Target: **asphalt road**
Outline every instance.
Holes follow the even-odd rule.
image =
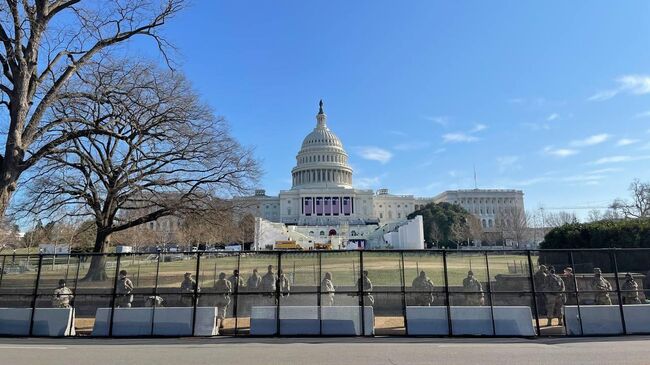
[[[393,338],[266,338],[262,339],[221,337],[212,339],[185,338],[175,339],[0,339],[0,365],[28,365],[88,364],[93,365],[116,364],[155,364],[160,365],[243,364],[267,365],[280,364],[374,365],[389,364],[457,364],[468,365],[545,364],[560,365],[599,364],[650,365],[650,337],[584,338],[503,339]]]

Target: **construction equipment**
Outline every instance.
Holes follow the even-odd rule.
[[[314,250],[331,250],[333,249],[331,241],[330,242],[324,243],[314,243],[313,248],[314,246]]]
[[[297,243],[294,241],[276,241],[275,244],[274,249],[277,250],[303,250],[302,246]]]

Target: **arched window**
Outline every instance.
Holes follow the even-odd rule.
[[[325,232],[324,231],[320,231],[319,235],[322,236],[326,235],[325,234]]]

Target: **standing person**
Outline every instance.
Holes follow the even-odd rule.
[[[133,300],[133,296],[132,292],[134,288],[132,281],[128,278],[128,274],[126,270],[121,270],[119,273],[119,278],[117,283],[115,292],[116,294],[116,307],[123,308],[130,308],[132,304]]]
[[[540,316],[546,315],[545,304],[545,297],[543,293],[545,289],[547,278],[548,271],[546,265],[540,265],[537,271],[533,275],[533,284],[534,282],[536,293],[537,291],[536,298],[537,309]]]
[[[416,292],[414,296],[415,298],[416,305],[421,306],[431,306],[434,301],[434,296],[433,292],[434,288],[434,285],[430,279],[426,275],[425,271],[420,271],[419,276],[414,279],[412,283],[412,289]]]
[[[226,280],[226,275],[223,271],[218,275],[218,280],[214,283],[214,288],[216,295],[215,305],[218,311],[217,316],[220,321],[219,328],[223,328],[228,306],[230,303],[230,295],[232,292],[232,287],[230,281]]]
[[[466,278],[463,279],[463,288],[465,293],[466,305],[471,306],[483,306],[485,303],[484,293],[481,282],[475,278],[472,270],[469,270]]]
[[[566,292],[564,281],[555,273],[555,269],[551,267],[547,276],[547,281],[545,289],[548,293],[545,293],[546,301],[547,325],[551,327],[553,318],[558,318],[558,325],[563,325],[562,311],[562,307],[566,301],[565,290]]]
[[[363,302],[365,306],[374,306],[374,298],[372,295],[373,286],[368,276],[368,272],[369,271],[365,270],[362,272],[362,276],[359,280],[358,286],[362,290],[364,298]]]
[[[323,279],[321,283],[321,294],[322,292],[321,306],[334,306],[334,298],[335,288],[332,279],[332,275],[330,272],[326,272]]]
[[[278,274],[279,272],[279,276],[278,279],[280,291],[280,295],[284,297],[289,296],[290,288],[290,283],[287,276],[284,273],[282,269],[279,269]]]
[[[72,291],[66,285],[66,280],[60,279],[58,283],[58,287],[54,291],[54,295],[52,299],[52,304],[54,308],[71,308],[70,303],[73,297]]]
[[[254,269],[253,270],[252,275],[248,278],[246,287],[248,292],[249,291],[254,292],[259,290],[259,289],[261,282],[261,278],[258,273],[258,269],[256,268]]]
[[[595,304],[600,305],[612,305],[611,299],[609,293],[612,289],[612,287],[608,280],[607,280],[602,276],[602,272],[600,268],[594,268],[594,277],[591,282],[592,290],[596,291],[594,300]]]
[[[236,270],[233,270],[233,274],[227,280],[231,283],[231,287],[233,291],[233,293],[238,293],[244,286],[244,282],[242,278],[241,278],[239,274],[239,270],[234,269]]]
[[[631,273],[627,273],[625,276],[625,281],[621,287],[622,291],[622,296],[623,304],[642,304],[639,296],[638,285]]]
[[[567,299],[565,304],[572,305],[576,305],[577,303],[576,284],[576,280],[575,276],[571,267],[564,268],[563,276],[563,280],[565,285],[566,295]]]
[[[265,299],[264,301],[268,303],[268,305],[277,305],[275,295],[277,280],[277,275],[273,271],[273,265],[268,265],[267,269],[267,273],[261,278],[260,290],[263,294],[262,295]]]
[[[192,277],[192,273],[186,272],[184,275],[184,279],[182,282],[180,287],[181,291],[181,304],[184,306],[194,306],[194,299],[195,289],[197,294],[200,292],[200,288],[196,282]]]

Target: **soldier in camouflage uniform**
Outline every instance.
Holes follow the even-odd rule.
[[[278,278],[280,291],[280,295],[284,297],[289,296],[290,288],[290,283],[288,278],[284,273],[282,269],[279,269],[279,274]]]
[[[567,299],[565,304],[569,305],[573,305],[577,304],[576,287],[576,280],[575,276],[571,267],[564,268],[563,278],[562,276],[565,286]]]
[[[334,306],[334,296],[335,288],[332,279],[332,275],[329,271],[324,274],[324,278],[321,283],[321,294],[322,292],[321,301],[321,306]]]
[[[595,296],[595,304],[600,305],[612,305],[611,299],[609,293],[612,289],[612,287],[608,280],[607,280],[602,276],[602,272],[600,268],[594,268],[594,277],[591,283],[592,290],[596,291]]]
[[[419,276],[414,279],[412,283],[412,288],[415,293],[414,298],[415,304],[419,306],[431,306],[434,301],[434,293],[433,295],[434,286],[431,280],[426,275],[425,271],[420,271]]]
[[[374,298],[371,293],[373,289],[372,283],[368,277],[368,271],[364,270],[358,284],[364,294],[364,306],[370,306],[374,305]]]
[[[248,278],[246,287],[248,292],[249,291],[254,292],[258,291],[261,284],[261,278],[258,273],[258,269],[256,268],[252,271],[252,275]]]
[[[244,289],[244,282],[242,278],[241,278],[239,274],[239,270],[233,270],[233,274],[228,278],[228,280],[231,284],[232,289],[234,293],[238,293],[243,287]]]
[[[621,287],[622,291],[621,295],[622,295],[623,304],[642,304],[639,296],[638,285],[634,279],[631,273],[627,273],[625,276],[625,281]]]
[[[194,306],[194,296],[195,288],[197,293],[199,293],[200,289],[197,285],[196,281],[192,278],[192,274],[189,272],[184,273],[184,279],[180,286],[181,292],[181,304],[184,306]]]
[[[265,298],[264,302],[268,305],[277,305],[275,295],[277,280],[277,275],[273,271],[273,265],[268,265],[267,269],[267,273],[261,278],[260,291],[263,292],[263,298]]]
[[[74,296],[73,297],[72,292],[66,285],[65,280],[61,279],[58,283],[58,287],[54,291],[54,295],[52,299],[52,304],[54,308],[71,308],[70,302]]]
[[[133,297],[132,292],[134,288],[132,281],[128,278],[128,274],[126,270],[121,270],[119,273],[119,280],[118,280],[115,292],[116,294],[116,307],[130,308],[133,301]]]
[[[214,288],[216,295],[215,305],[218,309],[218,318],[220,322],[219,328],[223,328],[224,325],[223,322],[226,316],[227,309],[230,302],[230,295],[232,292],[232,287],[230,282],[226,279],[226,275],[223,271],[218,275],[218,280],[214,283]]]
[[[539,315],[546,315],[545,300],[545,296],[541,292],[545,286],[548,274],[547,266],[543,265],[540,265],[537,271],[533,275],[533,281],[537,292],[535,300]]]
[[[555,269],[551,267],[547,276],[546,284],[543,289],[545,292],[545,301],[546,307],[547,325],[551,327],[553,318],[558,318],[558,325],[562,325],[563,321],[562,314],[562,307],[566,301],[566,294],[565,296],[566,288],[564,282],[560,276],[555,273]]]
[[[463,279],[463,289],[465,293],[466,291],[465,297],[466,305],[471,306],[481,306],[485,304],[485,300],[482,285],[474,276],[472,269],[468,273],[467,277]]]

